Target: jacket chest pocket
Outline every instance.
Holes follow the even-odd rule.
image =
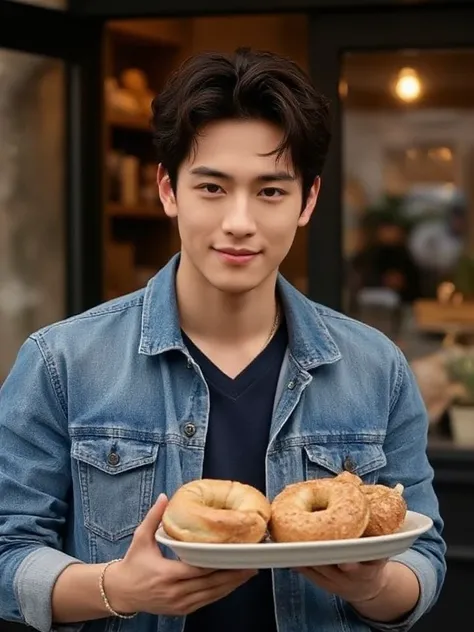
[[[309,445],[304,447],[305,475],[306,480],[333,476],[345,471],[350,472],[358,476],[366,483],[372,484],[377,482],[380,470],[387,464],[386,457],[381,444],[369,442],[357,443],[339,443],[320,445]]]
[[[142,520],[153,501],[154,479],[159,446],[155,443],[113,438],[97,438],[73,441],[71,455],[77,463],[85,527],[99,536],[110,541],[115,541],[132,534]]]

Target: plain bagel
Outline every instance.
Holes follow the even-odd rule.
[[[219,543],[259,543],[265,538],[271,514],[271,505],[267,498],[256,488],[238,482],[225,480],[203,479],[189,482],[180,487],[171,498],[163,515],[162,524],[164,531],[174,539],[188,542]]]

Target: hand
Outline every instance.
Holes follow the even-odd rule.
[[[376,561],[304,568],[295,569],[311,581],[328,592],[337,595],[357,608],[357,603],[364,603],[376,598],[386,587],[388,580],[388,569],[387,560],[376,560]]]
[[[167,503],[166,497],[162,494],[135,532],[129,549],[123,560],[112,565],[107,569],[104,580],[104,588],[113,609],[121,614],[136,612],[144,612],[157,615],[186,615],[206,605],[223,598],[256,574],[256,571],[217,570],[196,568],[175,560],[169,560],[163,557],[155,539],[155,533],[161,522]]]

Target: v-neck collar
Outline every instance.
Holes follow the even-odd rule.
[[[282,348],[281,359],[283,358],[287,335],[285,324],[281,323],[271,342],[234,378],[230,377],[212,362],[186,334],[182,332],[183,340],[189,351],[199,365],[206,380],[212,383],[221,393],[237,398],[245,391],[257,380],[263,377],[272,365],[272,357]]]

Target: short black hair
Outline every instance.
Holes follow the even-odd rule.
[[[284,136],[279,146],[272,152],[280,156],[288,151],[296,173],[302,178],[304,201],[315,179],[321,175],[329,147],[331,130],[328,100],[316,90],[307,74],[292,60],[267,51],[255,51],[248,48],[239,48],[232,55],[215,52],[203,52],[190,57],[171,75],[161,93],[152,102],[152,114],[153,139],[157,152],[157,158],[169,174],[172,186],[176,189],[178,169],[192,149],[200,130],[209,123],[220,120],[237,119],[251,119],[264,120],[277,125],[283,130]]]

